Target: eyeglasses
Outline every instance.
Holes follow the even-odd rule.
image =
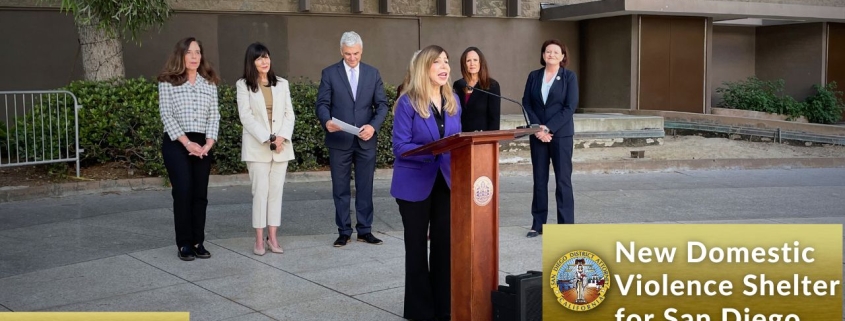
[[[270,139],[271,143],[270,144],[270,149],[271,151],[275,151],[277,147],[276,143],[275,145],[275,140],[276,138],[275,134],[271,134]]]

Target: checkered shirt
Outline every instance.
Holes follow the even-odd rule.
[[[160,114],[163,125],[171,140],[175,140],[187,132],[205,133],[207,138],[217,141],[220,117],[218,101],[217,86],[209,82],[198,74],[194,85],[187,82],[177,87],[167,82],[159,82],[159,100]]]

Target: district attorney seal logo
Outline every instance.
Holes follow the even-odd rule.
[[[486,206],[492,200],[493,194],[493,184],[490,178],[486,176],[479,176],[475,181],[473,185],[473,199],[476,205],[481,206]]]
[[[592,252],[581,250],[568,252],[555,263],[550,274],[549,285],[556,297],[556,301],[568,309],[575,311],[587,311],[596,307],[604,301],[606,293],[610,286],[610,273],[604,261]]]

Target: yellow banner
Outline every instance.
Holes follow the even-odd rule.
[[[9,321],[190,321],[190,312],[0,312],[0,320]]]
[[[843,240],[842,225],[782,224],[755,225],[751,224],[624,224],[545,225],[543,239],[543,320],[662,321],[775,321],[796,321],[841,320],[843,316],[842,295]]]

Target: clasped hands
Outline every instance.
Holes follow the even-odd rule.
[[[375,128],[368,124],[361,127],[358,135],[362,140],[367,141],[374,136]],[[329,132],[336,132],[342,130],[340,126],[336,124],[331,120],[326,123],[326,127]]]
[[[541,125],[539,131],[534,134],[534,136],[542,142],[547,143],[551,141],[553,136],[554,135],[549,132],[549,130],[545,125]]]
[[[202,146],[195,142],[191,141],[184,145],[187,150],[191,156],[196,156],[202,159],[203,157],[208,155],[208,153],[214,144],[214,139],[206,139],[206,143]]]

